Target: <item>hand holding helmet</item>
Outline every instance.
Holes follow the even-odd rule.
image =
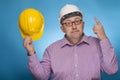
[[[30,56],[34,54],[35,52],[34,47],[32,43],[32,39],[31,38],[27,36],[27,37],[24,38],[24,43],[23,44],[28,53],[29,56],[30,54]]]
[[[35,52],[34,47],[32,43],[32,40],[37,40],[42,37],[44,29],[44,18],[42,14],[38,11],[32,8],[27,8],[29,9],[25,9],[20,15],[18,22],[19,27],[20,31],[21,34],[24,39],[24,43],[23,43],[26,50],[27,50],[28,54],[29,55],[33,55]]]

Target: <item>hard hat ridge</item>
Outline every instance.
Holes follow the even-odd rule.
[[[22,12],[19,17],[18,23],[20,31],[21,34],[23,38],[27,36],[31,37],[33,41],[34,40],[37,40],[42,37],[44,30],[44,25],[45,21],[44,23],[44,17],[41,12],[40,12],[37,10],[33,8],[28,8],[23,11]]]

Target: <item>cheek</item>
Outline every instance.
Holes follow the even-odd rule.
[[[66,29],[65,33],[68,34],[72,33],[71,32],[71,30],[70,29]]]
[[[85,27],[81,26],[77,29],[81,32],[83,32],[83,28]]]
[[[63,28],[63,32],[65,33],[69,33],[71,30],[68,28]]]

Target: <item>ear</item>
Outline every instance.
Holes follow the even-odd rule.
[[[84,30],[84,26],[85,22],[83,20],[82,25],[82,26]]]
[[[61,26],[61,30],[65,33],[65,30],[63,26]]]
[[[84,26],[85,22],[83,21],[82,25]]]

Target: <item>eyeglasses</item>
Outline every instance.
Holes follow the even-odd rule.
[[[78,25],[82,23],[82,20],[78,19],[74,21],[67,21],[64,23],[61,24],[64,26],[69,26],[67,27],[72,26],[73,26],[73,22],[75,25]]]

